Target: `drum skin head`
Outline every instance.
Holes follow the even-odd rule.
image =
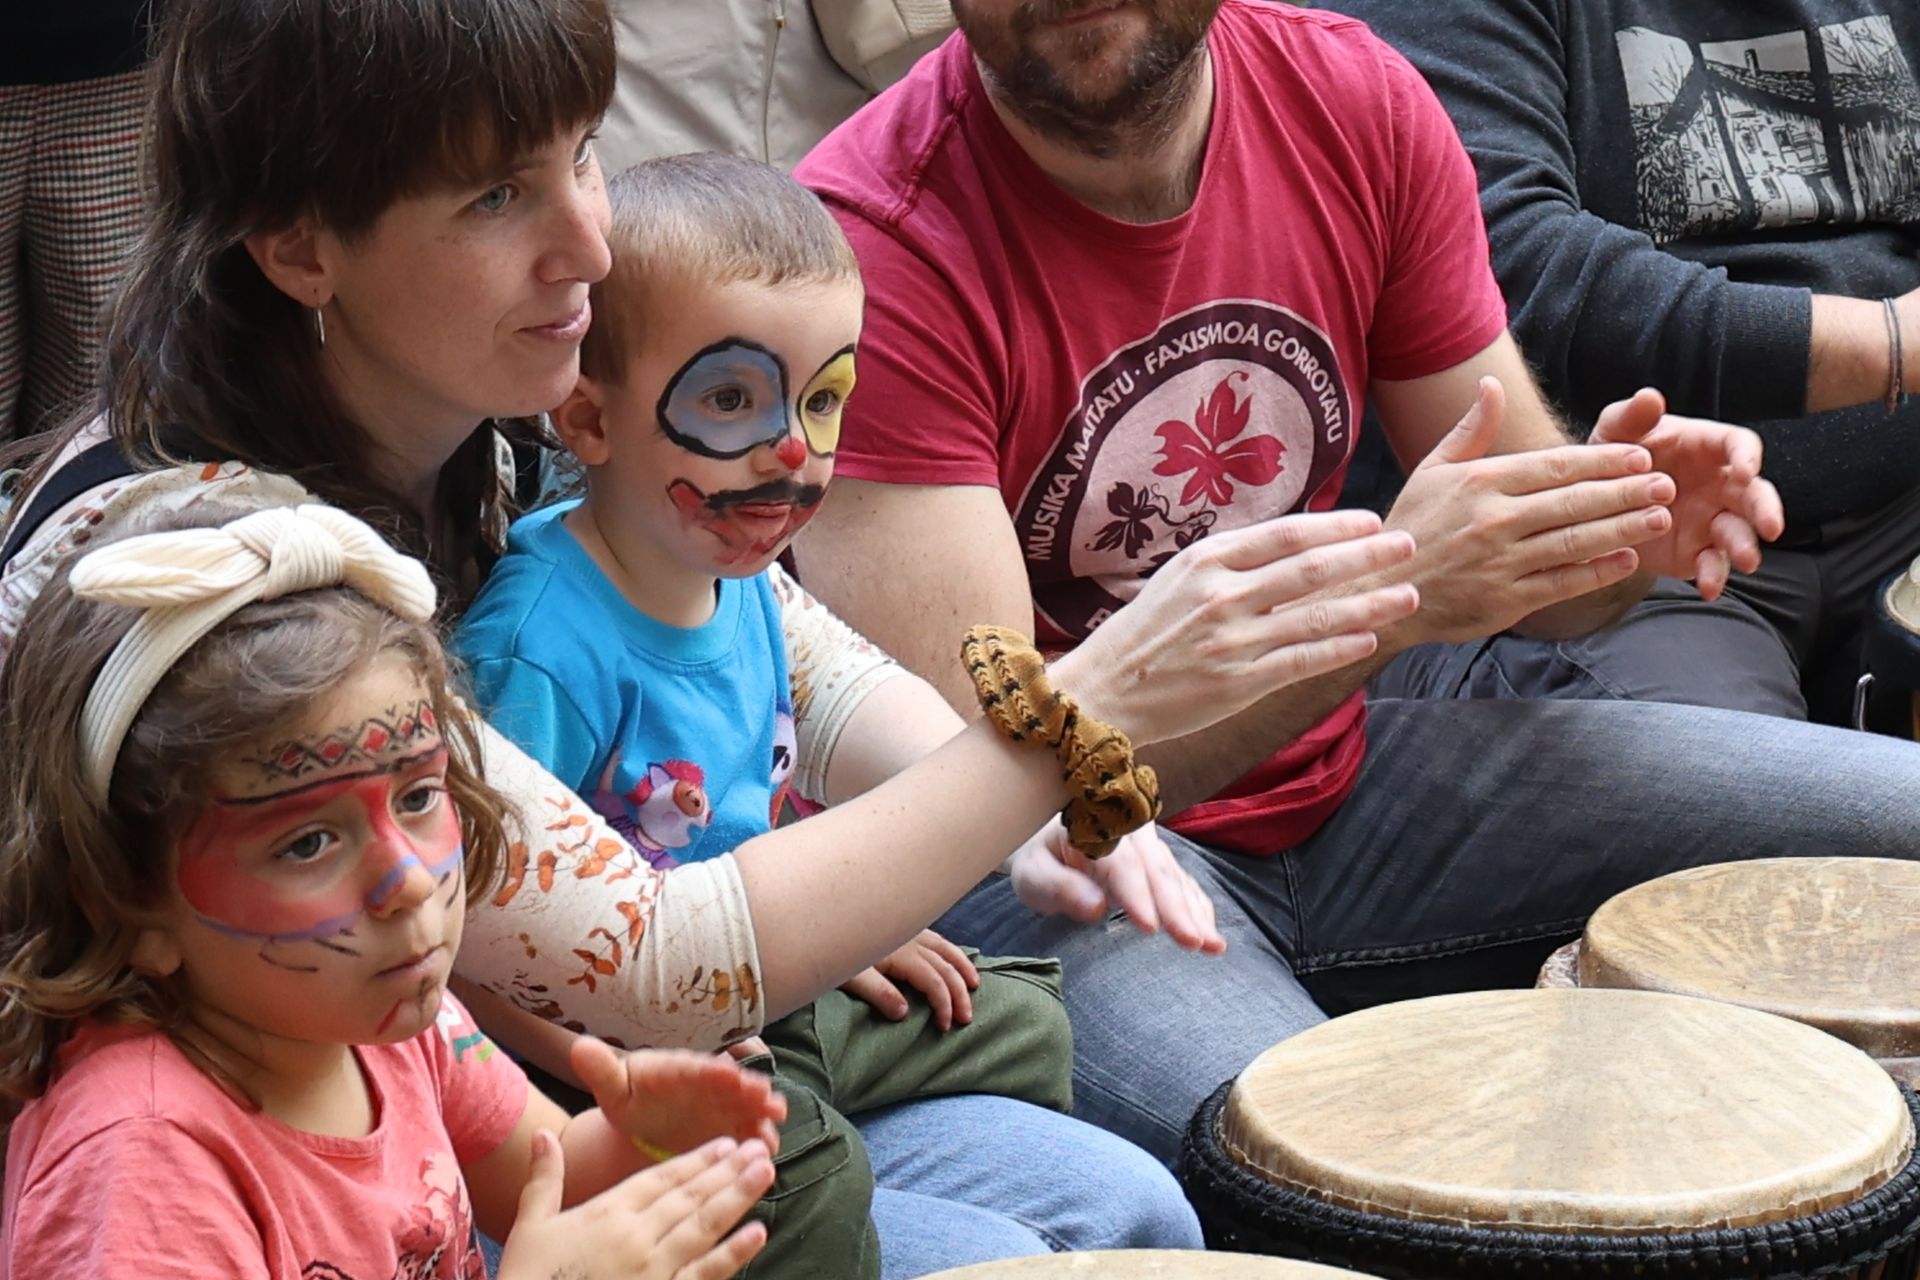
[[[1878,858],[1776,858],[1710,866],[1674,873],[1625,891],[1602,905],[1589,921],[1578,952],[1576,980],[1581,987],[1625,988],[1692,995],[1772,1012],[1825,1030],[1877,1057],[1894,1059],[1920,1055],[1920,863]]]
[[[1281,1043],[1250,1064],[1230,1093],[1218,1138],[1237,1163],[1297,1192],[1372,1214],[1469,1227],[1619,1234],[1745,1226],[1800,1217],[1852,1202],[1902,1169],[1914,1143],[1908,1108],[1893,1081],[1866,1055],[1810,1027],[1744,1008],[1658,993],[1609,990],[1537,990],[1468,993],[1388,1005],[1337,1018]]]
[[[1232,1253],[1166,1250],[1119,1250],[1064,1253],[1006,1260],[938,1273],[927,1280],[1056,1280],[1065,1276],[1104,1280],[1339,1280],[1343,1277],[1356,1277],[1362,1274],[1314,1264]]]
[[[1920,635],[1920,559],[1916,559],[1904,573],[1897,575],[1888,581],[1882,597],[1884,607],[1888,615],[1910,633]]]

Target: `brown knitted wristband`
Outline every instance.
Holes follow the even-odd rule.
[[[1025,636],[1006,627],[975,626],[963,638],[961,655],[987,717],[1002,734],[1017,742],[1037,741],[1055,752],[1072,796],[1062,815],[1072,846],[1093,859],[1109,854],[1123,835],[1153,821],[1160,811],[1157,777],[1151,767],[1135,763],[1131,742],[1121,730],[1082,715],[1072,698],[1051,688],[1043,658]]]

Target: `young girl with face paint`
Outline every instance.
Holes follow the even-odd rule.
[[[258,511],[227,524],[139,535],[91,552],[33,606],[0,684],[0,758],[7,762],[0,878],[0,1116],[9,1119],[0,1276],[482,1277],[475,1228],[507,1241],[501,1278],[729,1276],[765,1243],[759,1223],[726,1234],[773,1180],[769,1146],[785,1107],[766,1082],[721,1059],[681,1052],[626,1053],[583,1039],[572,1063],[601,1106],[570,1119],[486,1040],[446,989],[469,901],[492,892],[507,852],[500,800],[477,778],[475,725],[447,692],[447,669],[430,624],[436,595],[422,566],[390,550],[365,524],[327,507]]]

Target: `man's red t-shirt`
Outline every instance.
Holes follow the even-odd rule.
[[[1407,380],[1449,369],[1489,346],[1505,328],[1505,307],[1491,271],[1472,166],[1436,98],[1408,64],[1355,20],[1253,0],[1227,0],[1209,35],[1216,91],[1202,178],[1192,208],[1171,220],[1140,226],[1098,214],[1060,191],[1013,140],[989,104],[967,43],[957,35],[820,145],[795,174],[822,195],[846,229],[862,265],[868,296],[858,392],[846,410],[838,474],[899,484],[990,485],[1002,492],[1024,554],[1042,644],[1070,647],[1138,591],[1141,579],[1182,546],[1204,535],[1336,502],[1370,379]],[[1364,751],[1364,700],[1358,693],[1319,725],[1172,825],[1195,840],[1266,855],[1302,842],[1337,808],[1351,788]]]

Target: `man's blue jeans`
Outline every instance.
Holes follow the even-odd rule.
[[[1118,919],[1093,928],[1028,913],[1000,876],[981,884],[935,927],[984,951],[1061,956],[1076,1041],[1076,1114],[1127,1137],[1168,1161],[1197,1102],[1266,1048],[1337,1011],[1444,991],[1530,984],[1540,961],[1611,894],[1682,867],[1761,856],[1847,855],[1920,856],[1920,745],[1742,712],[1628,701],[1441,698],[1377,698],[1369,703],[1369,745],[1355,793],[1309,842],[1264,859],[1227,854],[1171,838],[1184,864],[1210,888],[1230,947],[1222,957],[1190,956]]]
[[[866,1142],[876,1182],[872,1214],[880,1238],[882,1280],[904,1280],[971,1264],[1062,1250],[1203,1248],[1199,1225],[1173,1176],[1145,1152],[1091,1125],[1042,1108],[996,1096],[962,1095],[913,1101],[853,1117]]]

